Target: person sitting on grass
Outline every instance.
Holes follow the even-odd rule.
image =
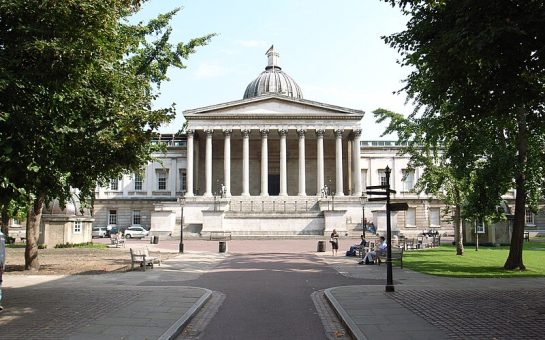
[[[357,254],[357,250],[360,249],[364,250],[363,249],[366,245],[367,243],[362,234],[361,236],[361,240],[360,244],[358,244],[351,246],[349,250],[346,252],[346,256],[356,256]]]
[[[379,248],[375,251],[370,251],[367,253],[362,261],[362,263],[369,264],[374,264],[374,262],[377,258],[378,256],[386,253],[387,249],[387,244],[384,236],[380,236],[381,244],[380,242]]]

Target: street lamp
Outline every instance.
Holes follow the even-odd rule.
[[[181,195],[178,199],[181,207],[181,211],[180,228],[180,238],[179,249],[179,253],[184,253],[183,233],[184,212],[184,206],[186,202],[185,191],[181,191]]]
[[[360,200],[362,207],[362,237],[365,238],[366,225],[365,214],[365,204],[367,200],[367,198],[362,192],[362,197],[361,195]]]

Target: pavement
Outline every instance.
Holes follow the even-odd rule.
[[[51,275],[4,275],[5,310],[0,313],[0,339],[175,339],[184,328],[213,295],[211,291],[203,288],[187,286],[187,282],[212,269],[230,254],[211,251],[190,251],[182,255],[163,261],[162,265],[151,270],[98,275],[55,276]],[[434,277],[394,267],[393,273],[395,292],[385,293],[386,265],[358,265],[355,258],[332,256],[328,253],[315,253],[326,263],[343,275],[375,284],[328,288],[324,291],[325,297],[354,339],[543,339],[542,326],[545,320],[545,278],[501,279],[458,279]],[[165,242],[165,252],[175,247]]]

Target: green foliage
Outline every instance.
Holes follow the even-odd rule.
[[[541,242],[525,242],[524,261],[527,267],[525,271],[513,271],[504,269],[503,264],[509,252],[509,247],[504,246],[496,247],[488,247],[480,246],[478,251],[467,247],[464,256],[456,256],[453,251],[453,246],[448,246],[444,245],[437,248],[415,251],[409,251],[404,253],[403,263],[406,268],[422,273],[439,276],[454,277],[506,278],[509,277],[541,277],[545,276],[545,269],[543,265],[545,258],[545,243]]]
[[[69,242],[62,244],[58,244],[53,248],[89,248],[104,249],[108,247],[104,244],[96,244],[92,242],[80,243],[67,243]]]

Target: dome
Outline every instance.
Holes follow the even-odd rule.
[[[266,94],[271,93],[279,94],[295,98],[303,98],[302,92],[299,86],[290,76],[283,72],[279,64],[279,54],[274,51],[274,47],[272,45],[266,54],[268,57],[268,64],[260,75],[247,86],[243,98],[244,99],[256,97]]]

